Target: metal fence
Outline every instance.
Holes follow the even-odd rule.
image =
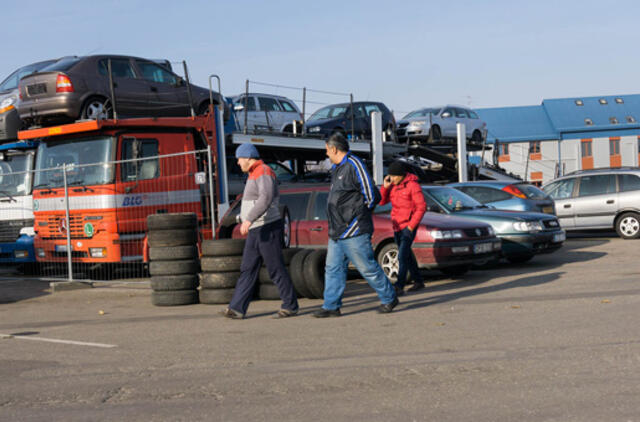
[[[52,150],[38,158],[39,166],[49,168],[25,172],[0,174],[0,233],[6,228],[28,224],[33,217],[33,252],[37,263],[20,263],[21,267],[43,278],[78,280],[126,280],[147,276],[146,219],[149,214],[191,212],[198,215],[200,239],[213,238],[215,231],[216,214],[214,158],[210,149],[163,155],[157,155],[157,143],[134,140],[130,143],[122,142],[120,156],[138,158],[98,162],[101,151],[97,149],[84,151],[72,147],[62,151]],[[4,198],[11,187],[23,179],[25,183],[33,181],[33,201],[26,194],[21,202],[13,195]],[[22,219],[4,218],[14,205],[22,207]],[[16,238],[14,230],[1,240],[9,244]],[[19,233],[29,232],[28,228],[19,227]]]

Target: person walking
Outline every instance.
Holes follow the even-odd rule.
[[[326,153],[333,165],[331,172],[331,186],[328,198],[327,210],[329,226],[329,238],[325,269],[325,278],[324,301],[322,308],[314,312],[313,316],[319,318],[336,317],[341,315],[342,298],[346,284],[348,262],[352,262],[363,277],[376,292],[382,302],[378,309],[378,313],[390,313],[399,303],[392,285],[375,259],[371,242],[373,230],[372,211],[380,200],[380,193],[372,181],[362,161],[349,152],[349,144],[343,135],[338,133],[331,136],[326,142]]]
[[[270,277],[276,285],[282,301],[282,306],[273,318],[282,318],[295,316],[299,308],[296,295],[290,276],[286,270],[282,254],[283,223],[279,210],[279,194],[275,172],[259,158],[259,154],[253,143],[240,144],[236,151],[237,162],[243,172],[249,175],[243,192],[240,216],[241,220],[240,233],[247,236],[243,253],[239,277],[229,306],[220,313],[224,316],[235,319],[241,319],[245,316],[253,294],[261,265],[265,263]]]
[[[398,247],[398,255],[399,267],[397,281],[394,286],[397,296],[403,295],[408,272],[410,271],[414,281],[413,285],[408,291],[415,291],[424,288],[424,282],[415,258],[411,250],[411,246],[415,238],[417,228],[426,211],[426,203],[417,178],[414,174],[407,172],[404,165],[401,161],[395,161],[388,167],[388,173],[383,182],[380,205],[392,202],[391,219],[394,232],[395,242]]]

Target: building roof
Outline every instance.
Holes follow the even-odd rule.
[[[529,140],[540,140],[631,135],[640,133],[640,94],[627,95],[552,99],[543,100],[540,106],[532,106],[489,108],[475,110],[486,123],[489,133],[487,138],[489,142],[494,142],[496,138],[503,142],[519,142]]]

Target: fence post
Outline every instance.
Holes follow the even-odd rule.
[[[68,271],[68,280],[73,281],[72,259],[71,240],[70,232],[71,226],[70,218],[69,201],[68,189],[67,176],[67,165],[63,163],[63,177],[65,205],[66,236],[67,257]]]
[[[210,206],[210,218],[212,230],[212,239],[215,239],[216,222],[215,219],[215,203],[213,179],[212,154],[211,145],[207,145],[208,163],[208,174],[209,184]]]

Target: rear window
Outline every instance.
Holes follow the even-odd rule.
[[[512,186],[516,186],[528,199],[547,199],[548,195],[542,190],[535,186],[528,184],[516,184]]]
[[[63,58],[55,63],[52,64],[41,69],[41,72],[56,71],[67,71],[77,64],[81,59],[77,57],[69,57],[67,58]]]
[[[619,178],[619,190],[622,192],[637,190],[640,190],[640,177],[632,174],[622,174],[618,176]]]

